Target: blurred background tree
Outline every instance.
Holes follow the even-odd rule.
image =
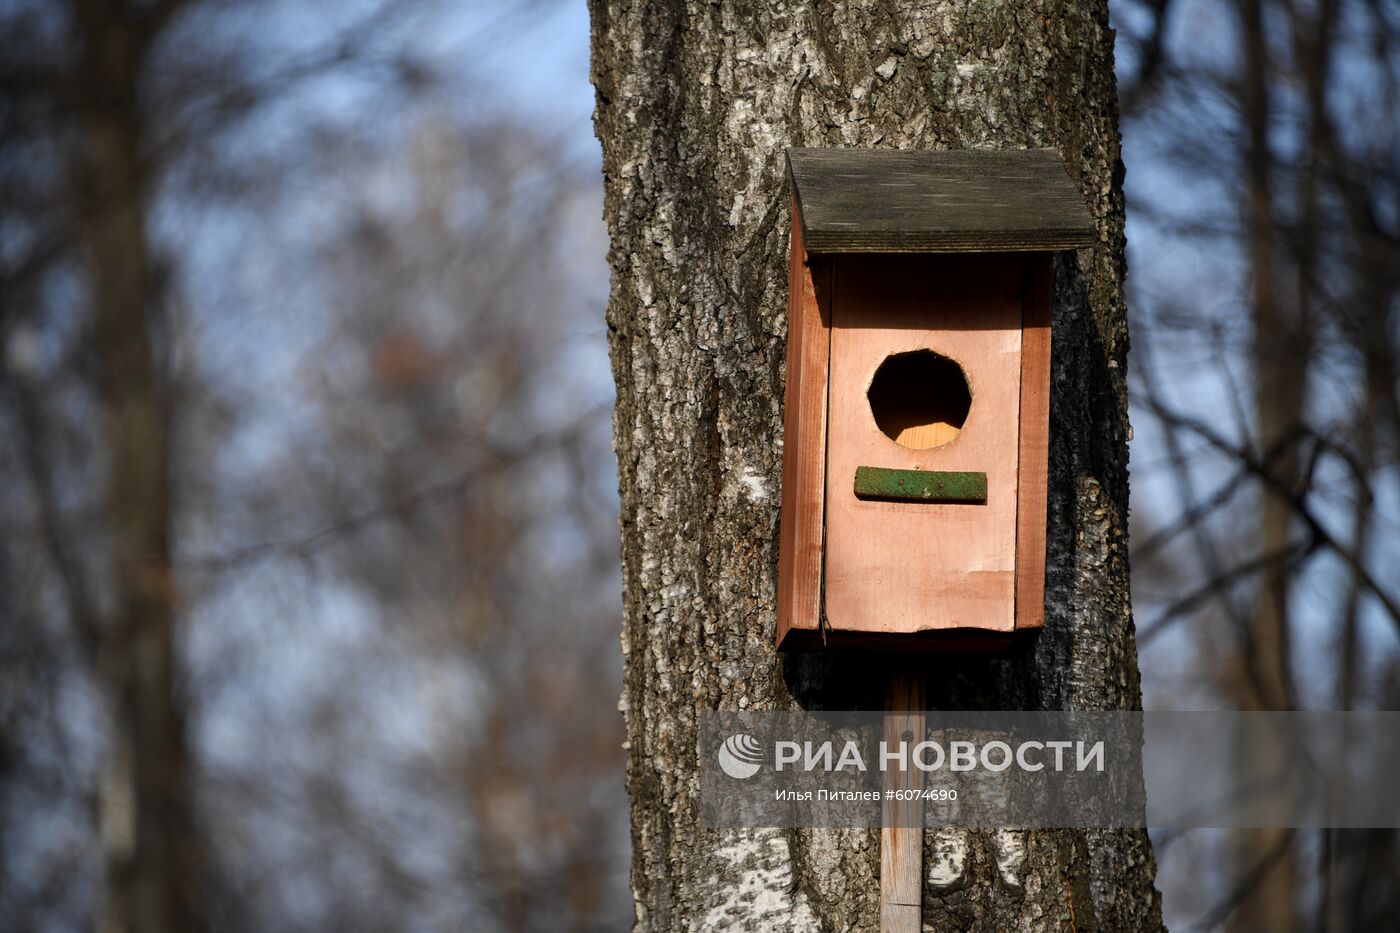
[[[607,285],[582,5],[544,0],[469,3],[290,0],[3,0],[0,4],[0,548],[0,930],[616,929],[628,925],[626,810],[621,790],[616,513],[602,311]],[[1400,6],[1390,0],[1122,0],[1115,5],[1129,203],[1135,590],[1147,707],[1397,708],[1400,504],[1397,290],[1400,286]],[[1396,836],[1384,830],[1237,836],[1201,831],[1155,841],[1171,928],[1388,931],[1400,926]]]
[[[1400,361],[1400,5],[1382,0],[1154,0],[1117,6],[1129,201],[1134,407],[1139,436],[1133,452],[1135,594],[1148,708],[1393,709],[1400,698],[1396,648],[1400,619]],[[1203,930],[1390,930],[1400,926],[1400,867],[1392,831],[1192,833],[1159,845],[1169,912]]]
[[[469,55],[559,16],[556,4],[309,3],[73,0],[1,6],[0,310],[4,352],[0,502],[5,521],[0,662],[0,928],[150,932],[210,929],[613,929],[627,922],[617,658],[616,507],[607,446],[610,393],[602,363],[600,206],[588,151],[566,143],[587,121],[541,123],[496,100]]]

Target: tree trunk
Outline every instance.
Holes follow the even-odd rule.
[[[93,297],[92,357],[96,364],[100,441],[110,460],[105,507],[111,550],[112,611],[89,637],[92,660],[108,699],[109,751],[99,803],[106,868],[106,903],[100,928],[111,933],[172,933],[199,930],[202,857],[193,817],[188,743],[183,712],[175,694],[174,590],[170,559],[170,393],[159,372],[152,318],[158,302],[147,235],[146,173],[142,161],[142,117],[139,99],[141,62],[149,40],[134,12],[117,3],[77,3],[82,54],[79,79],[80,134],[77,188],[82,194],[80,231]]]
[[[597,90],[596,128],[603,146],[613,279],[607,324],[618,397],[614,424],[622,503],[626,673],[622,704],[627,720],[637,929],[873,930],[878,927],[879,832],[866,830],[702,831],[697,826],[696,722],[698,709],[880,708],[887,660],[877,655],[779,655],[773,647],[784,359],[788,209],[782,154],[787,146],[934,148],[1058,147],[1099,221],[1100,244],[1056,261],[1047,625],[1033,652],[1017,659],[929,657],[923,665],[930,708],[1114,709],[1135,707],[1141,700],[1128,592],[1123,210],[1112,49],[1106,3],[1027,0],[997,4],[855,0],[822,4],[777,0],[757,14],[748,3],[593,0],[593,77]],[[1142,931],[1161,928],[1152,852],[1144,831],[976,832],[936,829],[925,836],[924,923],[938,929]]]
[[[1253,303],[1255,398],[1259,449],[1270,472],[1288,489],[1295,485],[1308,378],[1306,337],[1296,302],[1306,301],[1307,269],[1299,257],[1300,287],[1290,302],[1275,285],[1282,264],[1275,259],[1276,222],[1272,202],[1275,179],[1269,139],[1271,106],[1269,62],[1263,0],[1241,2],[1241,101],[1248,137],[1241,153],[1247,188],[1245,224]],[[1287,710],[1294,706],[1290,670],[1290,588],[1295,566],[1280,559],[1263,572],[1254,612],[1241,636],[1242,670],[1227,679],[1240,710]],[[1297,929],[1297,862],[1292,830],[1281,828],[1241,829],[1232,834],[1235,886],[1241,893],[1240,901],[1229,926],[1239,933],[1267,930],[1271,933],[1289,933]],[[1294,504],[1266,489],[1260,504],[1259,554],[1284,554],[1293,538]]]

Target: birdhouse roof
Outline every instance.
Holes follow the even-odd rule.
[[[794,148],[787,151],[789,171],[800,216],[805,249],[814,253],[874,253],[1042,251],[1087,247],[1097,242],[1097,228],[1080,192],[1065,170],[1060,154],[1054,149],[929,151]]]

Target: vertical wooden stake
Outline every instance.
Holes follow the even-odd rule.
[[[883,772],[882,791],[903,792],[914,799],[903,800],[887,799],[883,801],[881,843],[881,933],[920,933],[921,921],[923,811],[923,774],[907,759],[908,768],[901,770],[895,766]],[[911,669],[903,668],[891,673],[887,688],[884,738],[887,748],[894,751],[903,741],[911,756],[914,745],[923,740],[925,728],[923,713],[923,682]]]

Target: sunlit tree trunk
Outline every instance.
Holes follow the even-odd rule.
[[[618,400],[614,427],[622,501],[626,676],[622,701],[627,723],[634,857],[632,876],[639,929],[877,929],[879,833],[862,830],[715,832],[697,828],[696,711],[707,708],[871,707],[880,705],[885,658],[778,655],[773,648],[789,212],[782,153],[787,146],[954,148],[1058,147],[1099,221],[1100,245],[1057,260],[1052,417],[1050,534],[1046,629],[1033,653],[1020,659],[927,658],[928,703],[935,708],[1131,708],[1140,700],[1128,591],[1123,210],[1112,50],[1106,3],[1036,0],[974,5],[953,2],[699,3],[593,0],[593,77],[597,90],[596,128],[603,145],[613,280],[608,322]],[[1151,850],[1145,832],[938,832],[925,834],[924,921],[938,929],[1154,930],[1161,926]]]
[[[1262,0],[1243,0],[1241,25],[1243,80],[1241,85],[1246,134],[1243,156],[1248,260],[1252,282],[1256,419],[1260,449],[1270,472],[1288,489],[1293,485],[1298,467],[1297,449],[1307,382],[1306,336],[1297,310],[1306,288],[1290,301],[1278,287],[1277,278],[1284,265],[1275,254],[1274,170],[1269,139],[1271,109],[1268,54]],[[1256,606],[1242,639],[1243,670],[1228,679],[1241,709],[1286,710],[1294,704],[1289,669],[1290,636],[1289,603],[1293,565],[1284,558],[1292,544],[1293,504],[1271,490],[1264,492],[1260,506],[1260,554],[1281,556],[1262,574]],[[1289,830],[1269,829],[1237,832],[1236,885],[1241,900],[1230,925],[1241,933],[1262,930],[1285,933],[1296,928],[1296,859]]]
[[[110,555],[111,611],[89,634],[92,659],[109,703],[109,754],[98,802],[106,865],[106,903],[101,928],[122,933],[181,933],[201,929],[199,908],[202,858],[192,816],[189,752],[183,712],[175,694],[174,591],[170,562],[171,394],[161,377],[156,349],[156,288],[148,240],[146,174],[143,164],[139,79],[149,20],[120,4],[94,1],[75,4],[81,54],[78,93],[80,128],[77,189],[81,192],[79,227],[92,293],[91,357],[95,365],[101,447],[109,457],[105,515]]]

